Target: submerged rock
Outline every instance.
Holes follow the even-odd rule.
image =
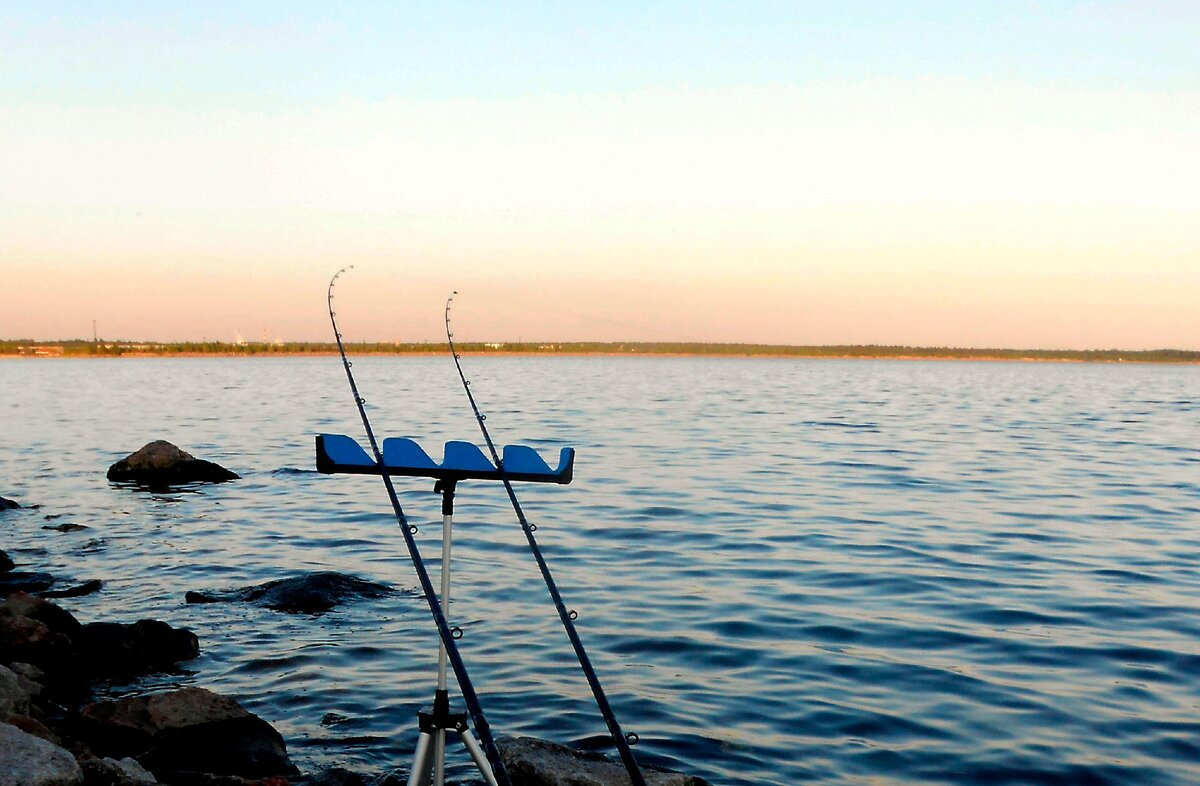
[[[65,598],[80,597],[88,595],[98,591],[103,588],[103,581],[94,579],[86,581],[81,584],[58,590],[52,590],[44,591],[37,593],[44,598]]]
[[[80,715],[79,733],[97,753],[113,757],[136,756],[141,763],[158,777],[171,783],[180,782],[172,773],[207,773],[255,778],[272,775],[286,775],[294,772],[282,737],[270,724],[244,709],[234,700],[200,688],[184,688],[175,691],[94,703],[83,708]]]
[[[51,574],[42,572],[30,572],[9,570],[0,574],[0,596],[18,592],[36,593],[49,589],[54,583],[55,579]]]
[[[14,501],[0,496],[0,511],[21,508],[21,505]]]
[[[215,463],[196,458],[168,441],[157,440],[147,444],[137,451],[110,466],[106,477],[111,481],[130,481],[144,485],[159,487],[195,482],[221,482],[240,478],[237,474]]]
[[[66,750],[43,739],[36,737],[9,724],[0,723],[0,786],[77,786],[83,783],[83,774],[74,757]]]
[[[335,572],[317,572],[283,579],[270,581],[260,585],[232,590],[205,592],[187,592],[185,598],[188,603],[209,603],[233,601],[255,602],[274,610],[292,613],[306,613],[311,614],[325,612],[353,598],[377,598],[392,594],[393,590],[385,585],[375,583],[353,576]]]
[[[531,737],[498,739],[502,759],[513,783],[522,786],[627,786],[631,781],[622,763],[613,762],[599,754],[578,752],[563,745]],[[643,767],[641,769],[648,786],[708,786],[707,782],[700,778],[679,773]]]
[[[56,525],[46,525],[41,528],[47,530],[56,531],[64,533],[74,532],[89,529],[88,525],[84,525],[73,523],[64,523]]]

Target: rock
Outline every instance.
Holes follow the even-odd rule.
[[[368,786],[368,780],[364,775],[338,767],[333,767],[311,776],[303,782],[305,786]]]
[[[84,525],[73,523],[63,523],[58,525],[45,525],[41,528],[44,530],[56,531],[64,533],[74,532],[89,529],[88,525]]]
[[[0,549],[0,573],[5,573],[11,570],[16,566],[6,552]]]
[[[219,775],[195,772],[178,772],[171,774],[170,786],[290,786],[290,780],[283,776],[270,776],[263,778],[246,778],[230,775]]]
[[[13,715],[8,718],[6,722],[11,725],[34,736],[59,746],[63,746],[63,740],[53,731],[42,722],[28,715]]]
[[[171,669],[178,662],[195,658],[199,653],[198,639],[192,631],[182,628],[177,629],[164,622],[146,619],[132,624],[97,622],[83,625],[76,637],[76,645],[81,658],[81,668],[93,674],[111,676],[126,676]]]
[[[158,783],[157,779],[134,759],[129,757],[120,760],[109,758],[90,758],[82,761],[81,766],[85,780],[85,786],[151,786]]]
[[[198,688],[184,688],[175,691],[95,703],[82,708],[79,732],[97,753],[117,757],[133,755],[160,778],[172,784],[181,782],[178,773],[206,773],[256,778],[272,775],[286,775],[294,772],[281,735],[267,723],[244,709],[232,699]]]
[[[18,592],[36,593],[49,589],[53,584],[55,580],[51,574],[43,572],[11,571],[0,573],[0,596]]]
[[[74,757],[66,750],[8,724],[0,723],[0,786],[80,786],[83,782],[83,774]]]
[[[255,602],[277,611],[314,614],[328,611],[354,597],[376,598],[385,596],[393,592],[391,588],[352,576],[335,572],[315,572],[285,579],[270,581],[260,585],[234,590],[207,592],[188,592],[184,599],[189,603],[209,603],[225,601],[244,601]]]
[[[167,441],[158,440],[149,443],[137,451],[110,466],[106,477],[111,481],[129,481],[153,487],[162,487],[195,482],[220,482],[237,479],[238,475],[217,464],[196,458]]]
[[[47,601],[22,593],[15,593],[0,604],[0,662],[21,662],[35,665],[45,669],[53,669],[63,664],[73,652],[73,638],[81,631],[81,626],[70,613]]]
[[[103,586],[103,581],[94,579],[85,582],[79,585],[59,590],[48,590],[37,593],[44,598],[68,598],[85,596],[99,591]]]
[[[14,501],[0,496],[0,511],[21,508],[21,505]]]
[[[0,664],[0,721],[5,720],[16,714],[28,714],[30,707],[30,694],[19,674]]]
[[[529,737],[499,739],[498,744],[505,767],[515,786],[628,786],[630,779],[622,763],[610,761],[599,754],[577,752],[563,745]],[[648,786],[708,786],[707,782],[697,777],[642,766],[641,770]]]

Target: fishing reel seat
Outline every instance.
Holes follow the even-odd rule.
[[[355,439],[344,435],[322,434],[316,436],[316,468],[324,474],[380,474],[435,478],[441,480],[485,479],[568,484],[572,481],[575,452],[571,447],[561,448],[558,468],[552,469],[534,448],[522,445],[508,445],[503,447],[501,463],[503,469],[497,469],[475,444],[463,441],[448,441],[444,447],[444,457],[440,464],[434,461],[419,444],[409,438],[386,438],[382,444],[382,464],[377,464]]]

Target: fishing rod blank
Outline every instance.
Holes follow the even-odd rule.
[[[625,734],[618,723],[573,622],[578,615],[576,611],[567,609],[534,535],[536,527],[527,520],[485,422],[486,416],[479,409],[461,365],[460,357],[456,350],[450,320],[451,306],[456,290],[447,300],[445,311],[446,334],[457,371],[495,466],[499,472],[511,504],[525,534],[530,549],[534,557],[599,708],[632,782],[633,786],[645,786],[645,781],[630,747],[630,743],[636,743],[638,738],[634,733]]]
[[[415,528],[408,523],[390,476],[385,471],[381,475],[424,594],[436,624],[440,638],[460,688],[466,706],[498,786],[511,786],[510,782],[479,700],[458,649],[456,642],[413,536]],[[383,458],[364,406],[366,401],[360,394],[351,369],[333,308],[333,288],[338,278],[353,265],[338,270],[331,280],[327,293],[330,319],[348,381],[376,462],[382,466]]]

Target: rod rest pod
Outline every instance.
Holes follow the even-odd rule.
[[[522,445],[505,445],[502,450],[502,471],[497,469],[476,444],[463,441],[450,441],[445,444],[443,461],[439,465],[414,440],[407,438],[386,438],[382,444],[382,465],[377,464],[353,438],[345,435],[319,434],[316,438],[316,469],[324,474],[382,474],[454,480],[483,479],[567,484],[572,481],[575,450],[570,447],[561,448],[558,468],[552,470],[534,448]]]

